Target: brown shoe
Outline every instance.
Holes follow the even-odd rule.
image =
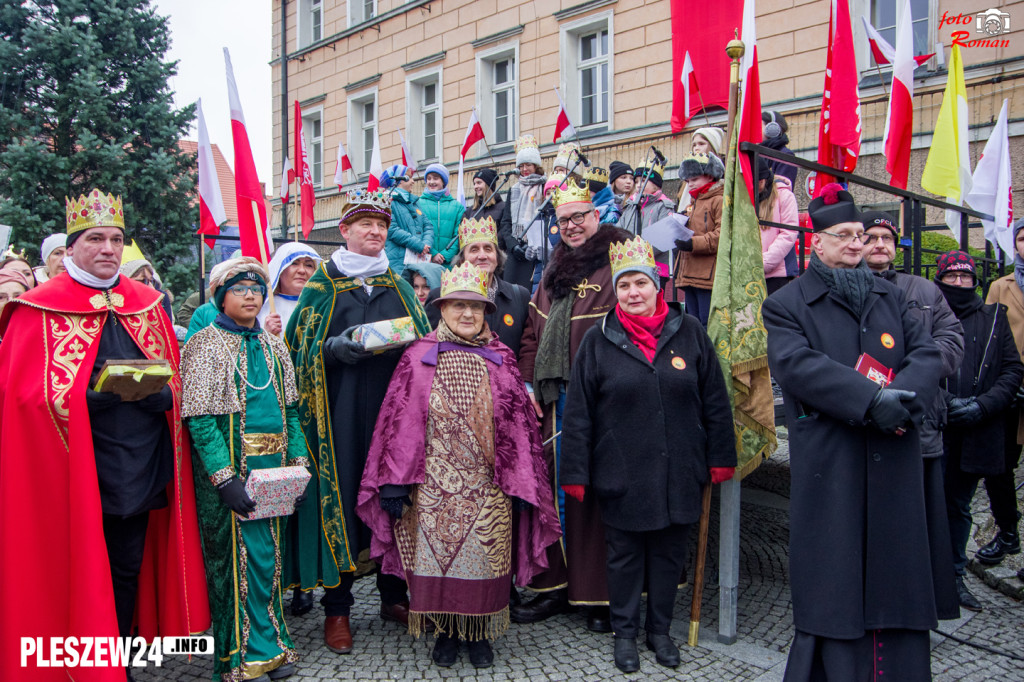
[[[380,616],[382,620],[395,622],[408,627],[409,611],[409,602],[400,602],[400,603],[389,605],[382,603],[380,609]]]
[[[353,642],[348,616],[326,617],[324,627],[324,641],[327,648],[336,653],[343,654],[348,654],[352,652]]]

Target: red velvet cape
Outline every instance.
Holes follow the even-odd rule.
[[[196,514],[189,443],[180,418],[181,377],[178,373],[179,353],[171,323],[159,304],[161,293],[124,277],[106,293],[82,285],[63,273],[5,306],[0,322],[0,535],[0,680],[125,680],[124,668],[36,668],[32,656],[26,669],[20,666],[20,637],[31,637],[48,637],[118,636],[110,571],[102,525],[102,512],[85,393],[107,315],[112,310],[147,358],[167,358],[175,372],[170,384],[176,400],[167,416],[174,447],[174,477],[167,489],[169,507],[151,512],[136,608],[136,621],[143,637],[200,633],[210,626],[209,605]]]

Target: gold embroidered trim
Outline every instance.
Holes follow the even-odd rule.
[[[221,469],[215,472],[209,476],[210,481],[215,487],[228,480],[234,477],[235,473],[233,467],[229,466]]]
[[[287,440],[284,433],[243,433],[242,438],[243,452],[246,457],[275,454],[285,452],[287,448]]]
[[[89,303],[97,310],[107,308],[116,312],[116,308],[123,307],[125,302],[124,296],[118,293],[111,293],[108,289],[89,298]]]

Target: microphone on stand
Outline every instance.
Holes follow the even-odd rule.
[[[520,171],[516,168],[514,168],[502,174],[506,178],[508,178],[513,175],[517,176],[521,175]]]

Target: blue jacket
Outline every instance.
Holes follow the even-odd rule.
[[[610,185],[594,194],[592,201],[599,214],[600,223],[617,224],[621,213],[619,206],[615,202],[615,197]]]
[[[459,243],[456,237],[466,208],[448,193],[438,198],[425,192],[419,199],[420,206],[429,220],[434,225],[432,255],[441,254],[445,259],[444,267],[450,269],[452,260],[459,250]]]
[[[389,228],[385,250],[391,270],[397,275],[401,275],[405,268],[404,261],[407,248],[420,253],[427,244],[433,248],[434,228],[432,222],[428,219],[419,203],[419,197],[403,189],[396,189],[392,195],[392,220]]]

